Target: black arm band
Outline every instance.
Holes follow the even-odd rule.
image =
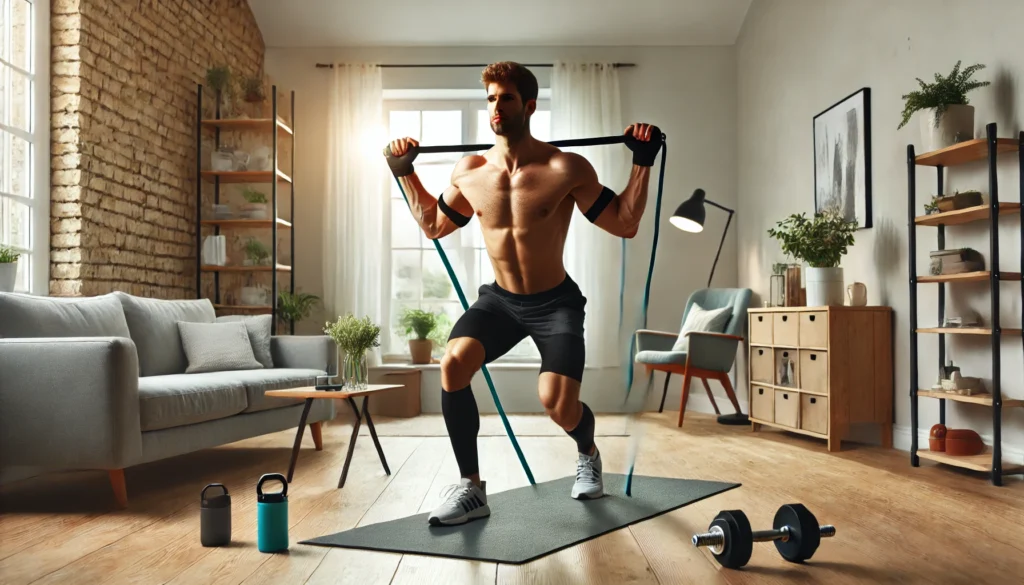
[[[593,224],[616,195],[614,191],[607,187],[604,187],[598,198],[587,212],[585,213],[585,217]]]
[[[461,228],[468,224],[471,218],[460,213],[451,208],[443,201],[443,193],[438,199],[438,205],[442,212],[454,223]]]

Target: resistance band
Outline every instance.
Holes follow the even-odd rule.
[[[643,313],[642,322],[646,328],[649,295],[659,231],[660,214],[665,168],[665,134],[662,134],[662,159],[658,187],[653,245],[643,302]],[[488,370],[485,363],[482,371],[503,424],[531,485],[536,485],[535,480],[504,411]],[[548,142],[554,146],[562,147],[591,146],[626,143],[631,137],[624,134],[594,138],[557,140]],[[494,144],[471,144],[467,145],[418,146],[413,148],[416,153],[436,153],[469,152],[491,149]],[[469,305],[455,273],[439,240],[433,240],[435,247],[438,252],[456,291],[464,311],[468,311]],[[622,238],[622,266],[620,272],[620,305],[619,326],[621,331],[623,310],[625,279],[626,238]],[[630,345],[630,354],[628,362],[628,378],[626,391],[627,401],[633,378],[633,354],[635,346],[635,334]],[[635,454],[631,457],[629,473],[626,484],[626,494],[631,495],[631,482],[635,458]],[[403,197],[411,210],[411,205],[399,179],[395,177],[396,182]],[[391,156],[390,145],[384,151],[385,156]]]

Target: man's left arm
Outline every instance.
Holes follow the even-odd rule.
[[[576,186],[572,189],[571,194],[580,210],[596,226],[618,237],[631,238],[636,235],[646,206],[651,167],[661,145],[661,134],[657,127],[638,123],[626,129],[626,134],[632,134],[634,139],[626,143],[634,153],[633,164],[627,186],[619,194],[600,183],[596,172],[591,164],[580,156],[576,161],[574,173],[577,178]]]

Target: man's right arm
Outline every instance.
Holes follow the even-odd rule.
[[[426,236],[433,240],[443,238],[469,222],[473,213],[472,207],[458,186],[459,178],[464,174],[466,159],[461,159],[453,172],[451,186],[437,199],[426,189],[415,172],[412,163],[416,155],[415,147],[419,145],[414,139],[407,138],[394,141],[389,145],[388,163],[405,193],[411,212]]]

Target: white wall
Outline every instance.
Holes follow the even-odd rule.
[[[329,70],[314,68],[316,62],[361,61],[388,63],[482,63],[505,60],[533,63],[565,59],[631,62],[638,66],[621,69],[623,120],[657,124],[667,134],[668,156],[658,255],[651,291],[648,327],[677,331],[685,299],[695,289],[705,286],[726,216],[710,208],[705,232],[696,236],[673,229],[666,221],[676,205],[700,186],[710,198],[734,209],[736,201],[736,81],[735,56],[733,47],[617,48],[347,48],[299,49],[267,48],[266,71],[279,85],[296,91],[296,250],[296,287],[322,294],[320,263],[322,194],[325,188],[326,100]],[[384,69],[384,89],[415,88],[474,88],[485,96],[476,67],[444,69]],[[505,409],[514,412],[542,411],[535,394],[537,369],[491,369]],[[618,372],[587,370],[582,395],[595,410],[618,410],[624,393],[624,377]],[[631,293],[642,293],[648,265],[653,228],[654,191],[648,213],[628,256],[629,274],[636,276]],[[716,270],[714,286],[727,287],[736,284],[735,222]],[[425,411],[439,411],[439,384],[436,370],[427,372],[423,395]],[[481,411],[494,409],[482,374],[473,381]],[[297,333],[315,333],[326,316],[317,314],[297,328]],[[550,69],[539,68],[534,71],[542,87],[549,86]],[[677,407],[670,396],[669,407]]]
[[[874,228],[856,233],[856,244],[842,263],[847,280],[866,283],[870,303],[891,305],[895,311],[896,381],[896,444],[909,449],[909,290],[906,145],[911,142],[921,152],[917,117],[898,132],[905,93],[917,88],[916,77],[932,81],[934,72],[948,73],[957,60],[988,65],[975,76],[993,84],[968,94],[976,110],[976,136],[983,137],[986,123],[997,122],[1000,137],[1017,137],[1024,117],[1024,53],[1021,42],[1024,4],[1018,0],[974,2],[930,0],[821,2],[817,0],[756,1],[751,8],[737,44],[739,107],[738,111],[739,175],[739,282],[767,299],[771,263],[784,260],[775,241],[765,231],[790,213],[813,212],[812,117],[859,87],[871,87]],[[991,345],[988,337],[948,336],[948,355],[969,374],[991,379]],[[1002,352],[1003,394],[1024,399],[1021,337],[1006,338]],[[971,307],[987,319],[991,313],[987,283],[947,286],[947,313]],[[990,442],[992,412],[990,408],[948,402],[947,426],[973,428]],[[1020,272],[1020,220],[1015,216],[1000,220],[1000,269]],[[989,194],[985,161],[947,170],[947,192],[975,188]],[[1004,409],[1003,445],[1012,460],[1024,459],[1024,408]],[[971,246],[989,256],[987,225],[981,224],[946,228],[947,247]],[[920,334],[919,382],[926,388],[936,381],[938,336]],[[1000,201],[1020,201],[1016,154],[1002,156],[998,165]],[[1021,290],[1019,282],[1001,285],[1001,319],[1004,327],[1021,327]],[[919,285],[918,314],[920,326],[933,326],[937,319],[937,285]],[[929,251],[936,248],[936,228],[918,228],[917,273],[926,270]],[[935,169],[928,167],[917,170],[918,213],[937,187]],[[920,398],[920,424],[925,432],[939,420],[937,400]]]

